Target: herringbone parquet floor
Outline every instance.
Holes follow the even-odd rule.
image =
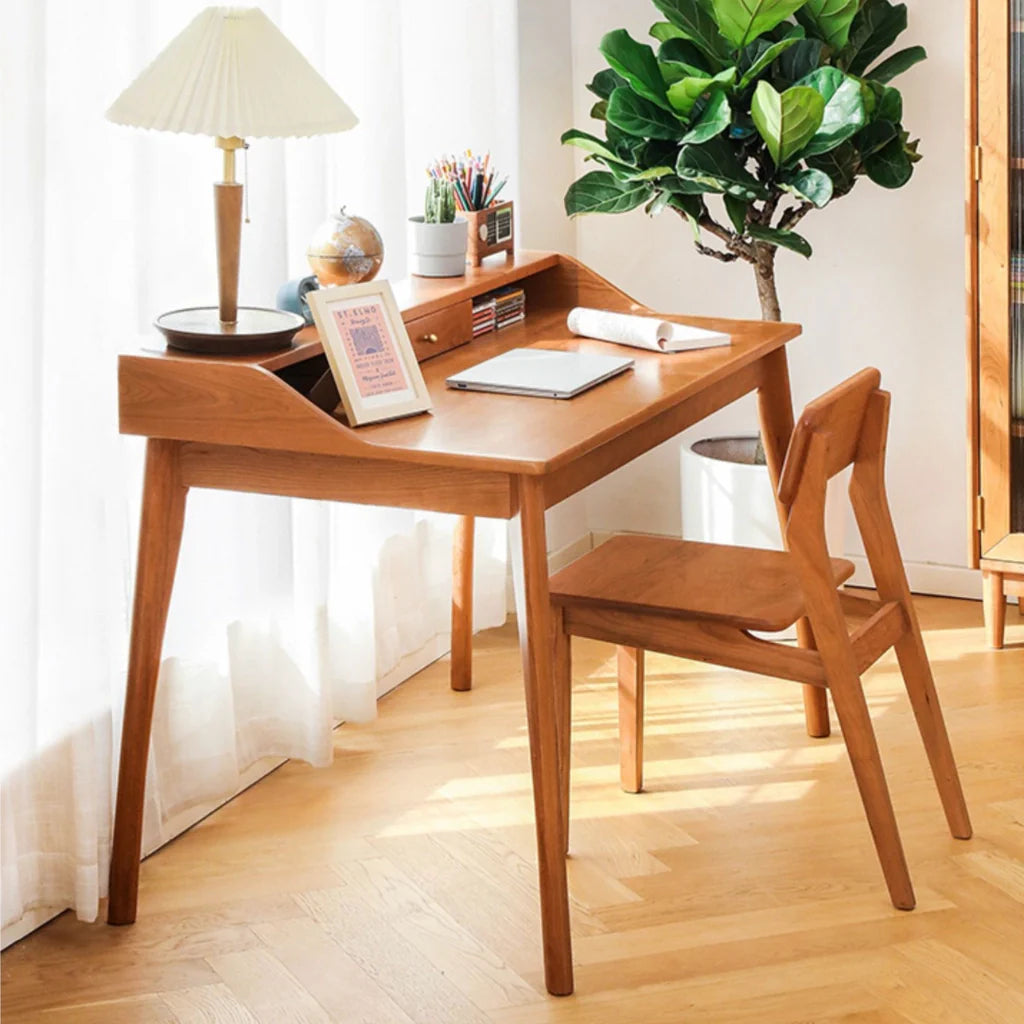
[[[612,649],[595,643],[577,642],[571,861],[577,995],[560,1001],[543,995],[527,751],[515,635],[511,627],[477,637],[475,692],[455,695],[446,688],[446,662],[436,664],[386,698],[374,725],[337,730],[335,765],[323,771],[289,763],[143,864],[139,921],[131,929],[81,924],[67,914],[6,952],[1,960],[3,1024],[254,1024],[363,1024],[535,1024],[541,1022],[684,1024],[1021,1024],[1024,1020],[1024,626],[1011,610],[1008,651],[985,650],[979,604],[922,598],[919,606],[977,834],[968,844],[949,838],[891,654],[869,673],[867,688],[919,899],[915,913],[895,912],[888,902],[840,738],[812,742],[804,736],[798,687],[656,656],[651,659],[646,794],[631,797],[618,790]]]

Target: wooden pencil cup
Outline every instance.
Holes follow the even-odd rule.
[[[514,249],[514,229],[513,202],[496,204],[484,210],[459,212],[468,220],[468,261],[472,267],[479,267],[484,258],[495,253],[504,251],[511,254]]]

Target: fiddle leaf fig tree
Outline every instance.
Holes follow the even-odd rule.
[[[889,190],[906,185],[920,156],[903,125],[902,94],[888,83],[927,56],[919,45],[884,56],[907,27],[907,6],[883,0],[652,0],[663,17],[649,29],[655,46],[634,40],[624,29],[610,32],[602,39],[601,52],[610,67],[598,73],[588,87],[598,97],[590,115],[603,124],[603,137],[573,129],[561,141],[579,148],[604,169],[590,171],[572,185],[564,198],[567,214],[622,213],[644,206],[651,216],[670,209],[690,223],[698,252],[724,262],[745,261],[753,267],[764,319],[781,319],[774,267],[779,247],[810,257],[811,245],[796,229],[807,214],[849,193],[862,176]]]

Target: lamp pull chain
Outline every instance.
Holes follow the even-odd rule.
[[[243,147],[243,153],[244,165],[243,169],[244,185],[243,191],[245,208],[244,213],[244,220],[246,224],[250,223],[249,210],[249,193],[248,170],[248,152],[249,144],[246,142]]]

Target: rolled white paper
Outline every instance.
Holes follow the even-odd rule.
[[[576,307],[568,314],[567,325],[572,334],[629,346],[663,352],[675,352],[721,346],[731,344],[731,337],[725,334],[648,317],[625,314],[590,308]]]

